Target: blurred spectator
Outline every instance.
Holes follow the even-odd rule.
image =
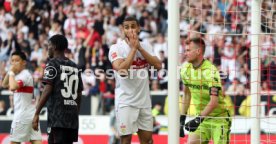
[[[102,94],[103,98],[104,109],[104,113],[106,113],[110,112],[112,106],[114,106],[114,102],[115,94],[114,96],[115,92],[114,91],[115,87],[115,83],[114,79],[107,79],[106,88],[104,93]]]
[[[109,137],[109,141],[108,144],[120,144],[120,138],[119,134],[117,130],[116,121],[116,114],[115,109],[113,106],[110,113],[110,123],[111,133]]]
[[[12,24],[17,25],[20,20],[25,21],[27,21],[27,14],[26,16],[27,10],[26,11],[27,6],[27,2],[25,1],[20,1],[19,4],[19,6],[14,15],[14,23]]]
[[[238,109],[240,115],[243,116],[249,117],[251,114],[251,96],[247,96],[245,100],[243,100],[239,108]]]
[[[164,35],[160,34],[157,36],[157,39],[155,43],[153,45],[153,49],[156,56],[160,59],[161,59],[161,50],[164,55],[164,57],[167,57],[167,50],[168,52],[167,44],[165,40],[165,39]]]
[[[152,80],[151,83],[151,91],[156,91],[160,90],[158,80]]]
[[[243,100],[246,98],[245,93],[245,89],[244,85],[241,84],[239,80],[240,79],[234,78],[234,80],[233,80],[231,85],[230,85],[226,91],[226,94],[231,96],[231,98],[235,105],[235,113],[238,114],[238,109],[240,106]]]
[[[156,117],[153,117],[153,134],[159,134],[160,128],[161,130],[161,126],[160,123],[156,121]]]
[[[269,70],[268,75],[268,79],[270,83],[271,89],[276,90],[276,57],[274,57],[272,61],[270,63],[268,67]]]
[[[6,115],[6,106],[5,101],[1,100],[0,101],[0,115]]]
[[[103,69],[104,60],[104,56],[105,54],[103,49],[102,46],[99,41],[95,41],[94,44],[94,45],[91,51],[91,63],[92,69]]]
[[[266,94],[269,94],[271,90],[269,86],[269,85],[268,81],[265,81],[261,83],[261,91]]]
[[[15,43],[16,41],[15,46],[16,50],[22,51],[26,53],[27,53],[27,57],[30,56],[31,53],[31,49],[29,41],[25,38],[24,33],[22,31],[18,31],[20,32],[17,32],[16,40]]]
[[[168,59],[166,57],[164,53],[165,52],[161,50],[159,53],[160,55],[160,60],[162,63],[162,69],[158,71],[158,76],[160,88],[160,90],[165,90],[167,89],[168,81]]]
[[[160,114],[162,109],[162,105],[158,103],[156,104],[155,104],[152,110],[152,115],[155,117]]]
[[[43,56],[42,50],[38,43],[37,42],[34,46],[33,52],[32,50],[30,57],[30,60],[33,61],[40,63],[42,59],[42,54]]]
[[[61,25],[63,26],[65,22],[65,21],[67,18],[66,14],[64,12],[63,6],[60,2],[57,7],[58,7],[57,10],[54,15],[54,19],[53,20],[57,22]]]
[[[236,72],[239,72],[238,66],[240,65],[237,65],[237,61],[236,60],[237,54],[234,47],[235,45],[230,42],[226,42],[225,46],[222,50],[221,66],[222,70],[223,70],[227,71],[229,75],[229,79],[232,81],[236,76]]]
[[[48,33],[49,38],[50,37],[57,34],[61,34],[62,33],[61,28],[62,28],[58,22],[56,21],[55,20],[52,24],[51,28]],[[67,29],[67,31],[71,32],[69,30],[71,29]]]

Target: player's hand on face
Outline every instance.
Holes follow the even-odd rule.
[[[11,64],[10,71],[11,71],[15,73],[16,71],[16,67],[14,63],[12,66]]]
[[[34,130],[38,131],[38,125],[39,119],[39,115],[34,115],[33,121],[32,122],[32,126]]]
[[[128,32],[127,37],[127,42],[131,48],[138,49],[140,48],[140,44],[139,40],[138,35],[135,31],[130,31],[132,32]]]

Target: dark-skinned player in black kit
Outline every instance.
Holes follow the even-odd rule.
[[[42,83],[44,84],[44,89],[42,93],[40,101],[39,101],[35,115],[33,119],[33,129],[37,130],[38,128],[39,114],[41,110],[47,101],[48,118],[47,122],[48,144],[71,144],[78,141],[79,114],[81,99],[81,93],[83,89],[83,85],[81,77],[81,72],[75,63],[65,57],[65,51],[68,46],[68,42],[66,38],[62,35],[57,34],[51,37],[48,42],[48,52],[49,60],[46,65],[44,72]]]

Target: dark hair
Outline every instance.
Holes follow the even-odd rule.
[[[55,46],[58,51],[62,51],[66,50],[68,46],[68,41],[67,39],[64,35],[58,34],[53,36],[48,40],[52,43],[51,44]]]
[[[15,56],[19,56],[22,60],[27,61],[27,57],[26,56],[23,52],[19,51],[16,51],[12,53],[12,56],[17,55]]]
[[[189,38],[186,42],[186,44],[188,44],[192,42],[198,45],[202,48],[203,53],[205,53],[205,49],[206,45],[204,40],[202,38],[198,37],[193,37],[195,38]]]
[[[124,19],[123,23],[127,21],[134,21],[138,24],[136,25],[139,25],[139,21],[134,17],[132,16],[128,16]]]

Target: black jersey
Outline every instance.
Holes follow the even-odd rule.
[[[76,101],[79,92],[83,91],[83,85],[81,77],[81,71],[78,69],[76,64],[68,59],[54,58],[49,60],[44,71],[43,82],[45,84],[49,84],[53,86],[53,90],[47,102],[48,118],[48,127],[54,127],[67,128],[78,129],[78,105]]]

